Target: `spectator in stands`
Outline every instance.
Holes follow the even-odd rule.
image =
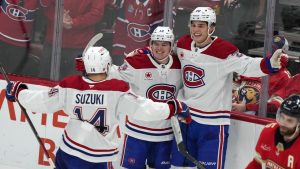
[[[98,22],[102,19],[106,2],[101,0],[65,0],[64,3],[63,28],[62,37],[62,43],[60,71],[60,79],[67,75],[75,74],[76,72],[74,65],[74,58],[78,55],[82,53],[83,49],[88,42],[96,33],[95,27]],[[51,1],[44,4],[44,13],[46,17],[47,21],[47,29],[45,42],[44,47],[44,51],[40,66],[40,76],[48,78],[50,74],[51,58],[52,45],[54,29],[54,23],[57,21],[54,19],[55,15],[55,1]]]
[[[39,5],[39,0],[21,0],[17,1],[9,0],[0,1],[0,18],[1,22],[0,31],[0,44],[1,54],[0,61],[4,66],[6,70],[10,73],[23,74],[28,74],[29,70],[24,70],[24,66],[25,67],[29,61],[29,57],[28,53],[32,36],[32,30],[35,19],[35,14]],[[29,69],[32,70],[33,66]]]
[[[284,5],[286,6],[282,7],[281,18],[282,16],[283,27],[285,31],[291,31],[295,30],[294,28],[298,27],[299,29],[300,25],[300,7],[298,6]]]
[[[237,85],[235,93],[234,91],[233,100],[232,111],[245,112],[249,114],[257,114],[259,107],[259,102],[261,85],[261,78],[257,78],[241,76],[235,82]],[[290,78],[290,74],[286,68],[288,61],[288,57],[285,53],[281,58],[281,69],[277,73],[270,75],[269,82],[269,89],[268,93],[270,97],[277,91],[286,86],[289,78]],[[282,49],[287,52],[288,48],[288,43],[286,39],[282,36],[277,35],[273,37],[272,48],[272,53],[277,49]],[[275,109],[268,109],[268,111],[272,112],[276,111],[276,107]]]
[[[164,6],[166,0],[122,0],[116,0],[115,6],[117,6],[117,19],[115,25],[115,34],[113,38],[113,48],[112,52],[113,56],[112,58],[114,64],[118,65],[122,64],[125,56],[130,52],[137,48],[143,47],[149,44],[151,34],[156,27],[163,24]]]
[[[256,153],[254,158],[248,165],[245,169],[259,169],[263,168],[272,169],[278,168],[283,169],[283,168],[298,169],[300,168],[300,160],[299,156],[300,140],[299,133],[300,135],[300,96],[293,94],[284,100],[277,114],[276,118],[277,122],[269,124],[265,126],[261,133],[255,149]]]

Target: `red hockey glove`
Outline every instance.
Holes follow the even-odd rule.
[[[150,48],[148,47],[144,47],[146,48],[139,48],[134,50],[125,56],[128,57],[129,57],[141,54],[147,54],[151,53]]]
[[[176,99],[171,99],[173,100],[168,100],[167,103],[170,107],[171,111],[170,110],[170,115],[169,119],[172,116],[177,116],[180,121],[183,121],[187,123],[188,124],[192,122],[192,119],[190,114],[189,107],[183,102],[181,102]]]
[[[15,102],[18,95],[20,91],[24,89],[28,89],[27,85],[24,85],[26,84],[19,82],[21,81],[17,81],[15,82],[11,82],[7,84],[6,89],[6,96],[7,100],[12,101],[10,102]]]

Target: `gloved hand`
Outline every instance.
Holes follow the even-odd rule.
[[[183,102],[179,101],[176,99],[170,99],[172,100],[168,100],[167,103],[170,106],[174,108],[173,113],[171,110],[171,115],[169,116],[177,116],[179,120],[187,123],[188,124],[192,122],[192,119],[190,114],[189,107]]]
[[[7,100],[12,101],[10,102],[15,102],[19,92],[24,89],[28,89],[27,85],[24,85],[26,84],[19,82],[21,81],[17,81],[15,82],[11,82],[7,84],[6,89],[6,96]]]
[[[266,57],[265,62],[266,60],[266,64],[270,72],[273,73],[277,72],[281,67],[281,63],[282,49],[277,49],[273,54],[271,57]]]
[[[281,63],[280,59],[282,54],[282,49],[277,49],[273,54],[270,59],[271,64],[272,68],[276,68],[279,69],[281,68],[281,64],[279,63]]]
[[[126,57],[129,57],[141,54],[147,54],[151,53],[151,51],[149,47],[144,47],[146,48],[139,48],[132,51],[128,54],[127,53]]]
[[[82,58],[82,56],[79,56],[75,58],[75,62],[76,68],[77,71],[84,72],[85,70],[84,64]]]

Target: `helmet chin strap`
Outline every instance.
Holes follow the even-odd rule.
[[[299,136],[300,132],[300,122],[298,122],[298,125],[297,125],[294,133],[290,136],[284,136],[284,140],[287,142],[293,141],[293,140]]]

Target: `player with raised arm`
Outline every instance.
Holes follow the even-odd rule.
[[[276,50],[272,56],[263,59],[259,58],[252,58],[238,52],[238,48],[226,41],[218,37],[211,35],[214,33],[216,25],[216,15],[214,10],[209,7],[197,7],[190,15],[189,25],[190,29],[190,35],[186,35],[180,38],[177,43],[177,54],[181,64],[183,83],[183,87],[179,92],[177,98],[185,103],[189,106],[193,121],[189,125],[181,123],[183,139],[189,153],[193,156],[208,169],[223,169],[224,167],[228,136],[228,132],[230,121],[230,115],[232,100],[232,86],[233,71],[241,75],[255,77],[260,77],[275,71],[280,68],[280,55],[282,50]],[[173,168],[193,167],[196,166],[178,152],[175,142],[174,143],[171,163]]]
[[[245,169],[284,169],[282,168],[291,169],[296,169],[300,168],[300,158],[299,154],[300,144],[300,139],[299,135],[300,131],[300,95],[292,95],[284,100],[281,105],[276,118],[277,122],[266,125],[262,131],[256,146],[256,154],[254,158],[248,165]]]
[[[69,76],[63,79],[56,87],[52,88],[48,91],[29,90],[27,86],[19,81],[7,84],[6,96],[9,101],[17,101],[23,106],[30,111],[39,112],[54,112],[58,110],[63,110],[71,117],[64,131],[60,145],[56,155],[56,159],[55,164],[57,169],[89,169],[93,168],[104,169],[112,168],[111,162],[116,160],[118,151],[118,142],[116,129],[118,125],[118,117],[120,112],[125,112],[140,120],[149,121],[155,121],[164,119],[168,119],[175,114],[184,118],[190,118],[189,110],[185,104],[174,99],[170,100],[166,103],[153,102],[152,100],[140,97],[132,93],[128,84],[124,81],[110,78],[109,73],[111,62],[111,58],[109,53],[105,48],[92,46],[83,52],[83,61],[86,73],[86,76]]]
[[[158,26],[151,35],[149,47],[144,48],[142,52],[134,54],[133,56],[127,56],[122,64],[115,73],[118,77],[129,83],[134,93],[158,102],[165,102],[176,97],[179,89],[182,87],[181,72],[180,63],[177,56],[172,56],[171,54],[174,41],[174,36],[172,30],[168,27]],[[170,168],[170,158],[173,136],[173,132],[171,127],[170,120],[163,120],[148,122],[137,120],[129,114],[127,119],[126,117],[124,132],[125,132],[123,150],[120,165],[129,169],[138,169],[145,168],[146,160],[148,167],[153,168],[166,169]]]

